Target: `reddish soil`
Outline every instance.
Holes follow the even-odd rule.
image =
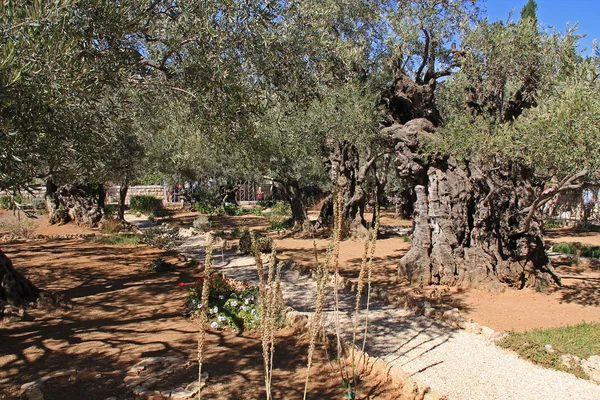
[[[0,321],[0,399],[14,398],[19,395],[21,385],[59,369],[77,368],[80,373],[73,378],[57,378],[48,382],[43,390],[46,399],[103,399],[114,396],[120,399],[134,399],[133,394],[121,384],[127,369],[144,357],[180,355],[195,360],[197,327],[180,315],[186,291],[177,287],[178,282],[193,282],[198,274],[197,268],[176,255],[142,245],[118,247],[98,244],[84,239],[43,239],[0,243],[2,250],[11,258],[15,266],[41,288],[65,294],[72,301],[72,308],[30,309],[24,321]],[[396,264],[411,245],[401,237],[391,236],[378,239],[373,267],[373,283],[393,293],[415,293],[421,291],[423,296],[439,294],[437,301],[444,307],[458,307],[465,315],[491,328],[521,330],[578,323],[582,321],[600,321],[600,271],[581,267],[561,267],[558,271],[563,276],[564,286],[544,293],[510,290],[497,294],[471,289],[418,288],[396,280]],[[207,340],[205,369],[210,375],[208,385],[203,391],[206,398],[254,399],[263,396],[262,360],[259,339],[253,333],[210,332]],[[273,382],[275,398],[300,398],[304,384],[307,338],[288,329],[279,331]],[[339,398],[343,396],[339,375],[332,372],[321,348],[317,354],[311,381],[312,398]],[[280,257],[292,257],[299,263],[314,264],[313,239],[276,236]],[[341,243],[340,268],[345,276],[356,279],[364,250],[363,242],[347,240]],[[363,376],[361,398],[397,398],[394,389],[381,374]],[[214,217],[213,228],[221,230],[251,228],[265,230],[269,223],[262,216]],[[71,224],[49,228],[42,219],[34,233],[49,235],[98,232]],[[576,241],[600,245],[600,234],[587,234],[578,238],[568,231],[548,235],[555,241]],[[176,265],[172,272],[159,275],[150,273],[146,266],[159,256]],[[171,224],[192,224],[197,213],[187,213],[170,217]],[[328,239],[316,238],[319,259],[323,261]],[[408,223],[387,216],[384,224],[400,226]]]
[[[391,294],[411,295],[415,297],[427,297],[442,308],[458,308],[463,315],[495,330],[510,330],[523,331],[535,328],[545,328],[577,324],[583,321],[590,322],[600,322],[600,269],[561,266],[556,268],[562,279],[563,287],[547,288],[543,294],[532,289],[516,290],[510,289],[500,293],[493,293],[482,289],[430,287],[419,288],[397,279],[397,264],[400,259],[410,248],[410,242],[405,238],[397,236],[384,236],[377,241],[373,267],[373,284]],[[316,241],[319,260],[323,262],[329,241],[325,234],[314,238],[304,236],[280,235],[271,233],[277,241],[278,255],[283,259],[293,258],[297,262],[315,267],[313,241]],[[357,279],[364,250],[364,242],[346,240],[341,243],[340,254],[340,268],[342,275],[352,279]],[[263,217],[246,215],[239,217],[213,217],[213,228],[221,230],[244,229],[247,224],[254,229],[266,232],[270,223]],[[546,236],[550,243],[573,241],[594,245],[600,245],[600,233],[578,233],[570,229],[551,230]],[[412,222],[394,218],[392,213],[384,213],[380,221],[382,225],[393,226],[410,226]],[[187,215],[190,224],[196,214]],[[370,221],[371,215],[366,213],[365,218]],[[177,215],[172,221],[179,220]]]
[[[179,282],[193,282],[198,276],[198,268],[176,255],[142,245],[121,247],[97,244],[83,239],[47,239],[2,243],[1,247],[17,268],[41,288],[65,294],[71,300],[72,308],[29,309],[23,321],[5,320],[0,322],[0,399],[15,399],[21,394],[20,386],[56,370],[76,368],[79,372],[76,376],[51,379],[42,388],[45,400],[60,399],[105,399],[113,396],[119,399],[137,398],[122,383],[128,369],[142,358],[152,356],[181,356],[195,361],[197,344],[197,325],[181,317],[186,290],[178,287]],[[224,332],[209,332],[206,345],[204,368],[209,374],[208,384],[202,392],[206,399],[256,399],[264,396],[261,344],[255,333]],[[307,338],[289,329],[278,332],[273,383],[275,398],[298,398],[302,396],[306,369]],[[321,347],[315,354],[315,361],[311,376],[310,391],[312,398],[338,398],[344,396],[339,374],[332,372]],[[387,382],[384,375],[364,374],[360,398],[397,399],[395,388]],[[177,269],[165,274],[151,274],[146,267],[159,256],[175,265]],[[71,225],[41,229],[52,234],[86,233]],[[179,376],[174,379],[189,384],[195,377]]]

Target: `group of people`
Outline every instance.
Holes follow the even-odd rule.
[[[177,184],[170,186],[167,190],[167,199],[172,202],[178,202],[184,199],[189,199],[193,191],[197,189],[199,185],[198,181],[191,183],[186,181],[183,185]]]

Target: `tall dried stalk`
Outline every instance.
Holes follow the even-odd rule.
[[[367,281],[367,292],[365,320],[365,329],[363,339],[362,350],[363,358],[366,344],[368,329],[368,323],[370,303],[372,270],[372,264],[375,250],[380,219],[380,213],[379,204],[376,203],[374,212],[376,213],[376,220],[370,240],[365,241],[364,249],[357,286],[356,299],[353,322],[352,362],[353,376],[353,381],[356,395],[358,394],[356,390],[357,384],[357,363],[355,358],[357,334],[359,318],[360,305],[365,283],[365,274]]]
[[[371,291],[372,287],[371,285],[372,281],[372,267],[375,250],[380,223],[380,207],[379,203],[376,203],[375,208],[376,216],[376,220],[375,225],[373,229],[373,235],[371,239],[370,249],[369,254],[369,259],[367,265],[367,286],[368,288],[367,293],[366,306],[365,325],[362,348],[363,357],[366,346],[366,344],[368,333],[368,316],[370,308]]]
[[[281,304],[279,295],[280,291],[280,274],[283,263],[276,264],[276,249],[274,244],[267,272],[267,281],[265,282],[264,272],[264,267],[261,256],[260,245],[254,234],[252,236],[252,247],[256,262],[256,266],[259,279],[259,301],[261,308],[260,328],[263,357],[265,373],[265,382],[266,396],[267,400],[272,400],[272,380],[273,360],[275,349],[275,335],[277,328],[277,317],[281,308]]]
[[[334,221],[333,244],[332,258],[334,278],[334,315],[335,329],[337,344],[337,359],[340,371],[343,383],[348,381],[348,373],[345,361],[342,364],[343,354],[343,346],[341,336],[340,310],[339,303],[339,257],[343,220],[343,192],[341,188],[338,191],[336,201],[334,205]]]
[[[314,254],[316,265],[316,273],[317,289],[315,305],[315,312],[313,317],[310,322],[309,335],[309,344],[307,369],[304,393],[303,399],[306,400],[313,355],[317,338],[321,324],[321,320],[324,304],[330,259],[333,252],[334,244],[333,235],[326,254],[325,264],[321,265],[318,260],[318,255],[316,241],[313,241]]]
[[[199,329],[199,336],[197,346],[199,368],[198,366],[198,400],[202,400],[202,386],[201,382],[202,378],[202,367],[204,343],[206,336],[207,312],[209,299],[211,275],[212,275],[212,263],[213,241],[212,235],[209,232],[207,240],[206,253],[204,268],[204,278],[201,297],[202,307],[200,308]]]

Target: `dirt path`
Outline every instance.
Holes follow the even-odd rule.
[[[122,400],[138,399],[123,383],[127,370],[145,357],[178,356],[193,362],[196,358],[198,329],[194,323],[182,317],[183,306],[188,288],[178,288],[178,282],[195,282],[199,275],[199,270],[175,254],[144,246],[112,246],[81,239],[44,239],[0,243],[2,249],[13,262],[16,268],[41,288],[64,293],[72,301],[72,308],[44,309],[29,309],[24,321],[0,320],[0,399],[5,400],[21,398],[20,386],[58,370],[77,369],[76,376],[51,379],[41,388],[45,400],[103,400],[112,397]],[[208,386],[202,391],[205,399],[258,399],[264,394],[260,338],[254,333],[242,333],[209,331],[205,348],[205,369],[209,374]],[[278,333],[273,383],[275,398],[301,398],[305,376],[307,340],[305,336],[288,329]],[[316,352],[310,393],[317,398],[340,398],[342,391],[339,374],[332,373],[323,351]],[[365,386],[372,395],[385,400],[394,400],[394,388],[381,376],[373,374],[366,377]],[[147,267],[158,256],[175,265],[173,270],[163,274],[152,274]],[[197,369],[191,368],[192,374],[170,378],[172,384],[191,382]],[[54,234],[69,234],[67,225]]]
[[[448,395],[450,399],[517,399],[548,398],[582,400],[600,398],[600,386],[565,373],[541,368],[519,358],[513,353],[496,347],[481,336],[453,329],[424,317],[413,317],[405,310],[397,309],[373,301],[369,315],[369,332],[365,349],[370,355],[384,358],[390,363],[399,365],[416,379]],[[312,279],[285,268],[282,272],[282,284],[285,302],[293,308],[309,313],[314,307],[316,284]],[[257,282],[254,260],[250,257],[240,257],[231,252],[225,252],[222,260],[218,254],[215,260],[215,268],[234,278]],[[341,328],[347,340],[352,337],[354,296],[344,289],[340,297]],[[204,238],[200,236],[189,237],[179,251],[195,259],[203,259]],[[335,329],[331,289],[326,306],[325,323],[330,330]]]

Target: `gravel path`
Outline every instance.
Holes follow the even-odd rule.
[[[450,400],[534,399],[563,400],[600,400],[600,386],[567,373],[541,368],[517,357],[515,353],[497,347],[488,341],[483,336],[452,328],[428,318],[411,315],[408,311],[387,306],[380,302],[372,302],[369,317],[369,331],[366,352],[370,355],[382,358],[391,364],[398,365],[415,379],[448,396]],[[313,279],[288,269],[284,269],[281,276],[284,299],[288,305],[301,312],[310,313],[314,306],[316,283]],[[218,249],[214,253],[214,263],[215,269],[239,280],[257,281],[254,259]],[[354,295],[343,289],[340,293],[341,323],[347,340],[352,338],[352,311],[354,307]],[[189,257],[200,261],[204,260],[204,236],[191,236],[186,239],[178,251]],[[333,330],[332,294],[331,290],[326,306],[325,323]]]

